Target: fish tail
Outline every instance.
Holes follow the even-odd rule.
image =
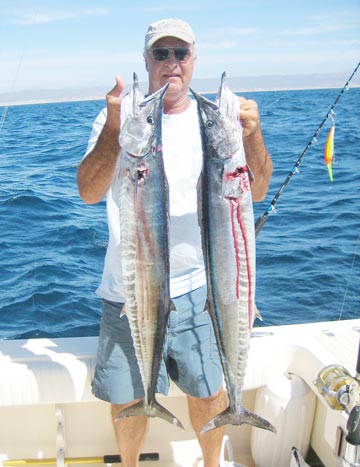
[[[134,416],[143,415],[150,417],[157,417],[177,426],[183,430],[185,430],[181,422],[173,414],[160,404],[154,399],[151,403],[147,403],[143,401],[138,402],[120,411],[117,415],[114,422],[116,422],[122,419]]]
[[[158,417],[168,422],[177,426],[183,430],[184,431],[185,431],[183,426],[182,424],[177,417],[176,417],[168,410],[160,404],[155,400],[154,401],[150,409],[151,411],[151,416],[154,417]]]
[[[256,427],[265,429],[276,433],[275,427],[269,422],[263,418],[256,414],[241,406],[241,411],[238,413],[229,407],[227,409],[215,417],[205,424],[200,433],[203,434],[216,428],[229,424],[233,425],[237,425],[248,424]]]

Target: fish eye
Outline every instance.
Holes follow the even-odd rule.
[[[154,122],[152,115],[149,115],[146,120],[147,122],[148,123],[152,125]]]
[[[211,120],[207,120],[206,123],[206,127],[208,128],[212,128],[214,126],[214,122]]]

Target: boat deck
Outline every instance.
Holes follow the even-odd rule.
[[[63,458],[88,458],[94,461],[117,452],[110,419],[108,404],[97,400],[91,395],[91,382],[94,370],[97,346],[97,337],[0,341],[0,464],[11,466],[10,460],[50,458],[57,459],[60,466]],[[337,426],[346,429],[346,417],[344,413],[329,410],[313,383],[318,373],[325,365],[336,364],[344,366],[354,376],[360,335],[360,320],[353,320],[270,327],[255,327],[252,339],[243,399],[244,406],[253,411],[258,390],[270,384],[280,376],[291,374],[299,375],[316,396],[316,407],[311,439],[311,446],[326,467],[336,467]],[[168,398],[161,397],[161,403],[180,418],[186,428],[184,432],[160,420],[151,419],[150,428],[143,453],[159,453],[159,462],[144,461],[140,465],[196,467],[199,463],[202,455],[189,422],[185,395],[172,384]],[[235,461],[250,467],[254,467],[251,448],[252,429],[248,426],[235,427],[231,426],[226,428]],[[321,465],[314,457],[313,466]]]

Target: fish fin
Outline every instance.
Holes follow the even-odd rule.
[[[203,313],[209,313],[209,302],[208,297],[205,302]]]
[[[227,409],[215,417],[205,424],[200,433],[203,434],[214,429],[228,424],[237,425],[248,424],[256,427],[265,429],[276,433],[275,427],[269,422],[263,418],[243,407],[241,407],[240,413],[235,413],[229,406]]]
[[[256,305],[255,306],[255,320],[256,318],[259,319],[260,321],[264,321],[263,320],[262,316]]]
[[[252,322],[249,323],[251,326],[252,327],[256,319],[260,319],[258,320],[263,321],[262,315],[260,313],[255,303],[253,309],[253,311],[256,313],[252,313],[252,317],[248,319],[251,320],[252,318]]]
[[[255,176],[253,172],[249,166],[247,166],[249,175],[250,181],[251,184],[256,181]]]
[[[155,400],[154,401],[150,409],[151,411],[151,416],[154,417],[158,417],[168,422],[177,426],[183,430],[184,432],[185,430],[182,424],[178,418],[176,417],[169,411]]]
[[[160,404],[155,399],[149,404],[147,404],[143,401],[138,402],[124,409],[117,414],[115,421],[116,422],[122,419],[134,416],[142,415],[146,415],[148,417],[157,417],[177,426],[183,430],[185,429],[182,424],[173,414]]]

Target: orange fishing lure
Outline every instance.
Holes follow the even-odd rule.
[[[330,181],[333,182],[333,180],[332,165],[334,157],[334,140],[335,126],[334,122],[332,126],[330,129],[327,139],[324,152],[324,159],[328,170]]]

